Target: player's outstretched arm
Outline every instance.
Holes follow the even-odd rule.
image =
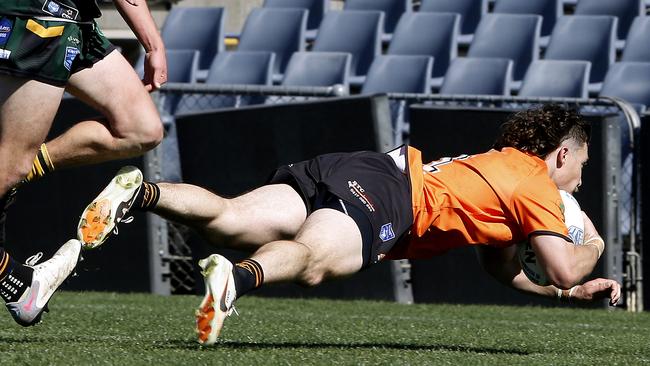
[[[561,301],[569,302],[584,303],[600,300],[606,298],[610,298],[610,305],[615,306],[620,299],[621,293],[621,287],[619,283],[613,280],[600,278],[589,281],[583,284],[574,286],[569,289],[562,289],[555,286],[539,286],[530,281],[521,269],[517,255],[515,246],[504,248],[477,247],[477,252],[479,261],[484,269],[498,281],[523,293],[550,298],[555,298]]]
[[[155,23],[144,0],[114,0],[115,6],[135,34],[139,41],[143,46],[145,50],[144,76],[143,83],[148,91],[156,90],[167,81],[167,65],[164,45]]]

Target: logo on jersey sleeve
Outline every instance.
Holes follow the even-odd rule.
[[[0,18],[0,47],[4,47],[7,43],[12,31],[13,25],[11,20],[6,18]]]
[[[395,235],[392,227],[392,223],[388,223],[383,225],[380,229],[379,238],[384,242],[391,240],[395,238]]]
[[[77,20],[79,12],[78,10],[72,7],[52,0],[47,0],[43,5],[42,10],[47,13],[55,17],[72,20]]]

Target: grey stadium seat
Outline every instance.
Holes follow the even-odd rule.
[[[510,96],[510,82],[512,77],[513,63],[511,59],[485,58],[462,58],[460,57],[453,60],[446,74],[442,85],[440,89],[440,94],[492,95]]]
[[[645,14],[645,7],[644,0],[579,0],[574,11],[574,15],[608,15],[618,17],[618,23],[617,38],[620,40],[625,40],[632,22],[635,17]]]
[[[543,18],[541,30],[541,37],[540,41],[542,46],[545,46],[548,42],[548,38],[558,18],[563,15],[563,5],[562,0],[527,0],[523,1],[519,0],[496,0],[492,13],[522,14],[534,14],[542,16]]]
[[[460,31],[461,35],[459,41],[464,44],[469,44],[481,19],[488,12],[488,0],[422,0],[419,9],[422,12],[433,12],[456,13],[461,16]]]
[[[650,107],[650,63],[642,62],[618,62],[611,66],[603,83],[602,89],[599,95],[621,98],[631,103]]]
[[[542,60],[537,60],[531,64],[524,78],[519,92],[519,96],[532,97],[552,97],[575,98],[588,98],[588,81],[591,64],[587,61]]]
[[[364,94],[385,92],[386,93],[429,93],[430,89],[430,78],[433,61],[431,57],[425,56],[399,55],[382,55],[376,57],[371,66],[361,91]]]
[[[633,22],[628,34],[626,44],[620,61],[627,61],[650,62],[650,16],[638,16]]]
[[[192,49],[200,52],[199,69],[203,70],[207,70],[210,66],[215,56],[224,49],[223,23],[225,18],[226,9],[219,7],[172,7],[165,21],[161,31],[161,35],[167,50],[180,49]]]
[[[513,63],[513,80],[521,80],[525,73],[530,63],[539,58],[539,38],[541,26],[541,16],[535,15],[505,14],[487,14],[480,22],[473,40],[466,56],[486,58],[490,57],[511,59]]]
[[[282,84],[289,86],[332,86],[338,84],[348,88],[349,86],[349,74],[351,55],[347,53],[317,52],[296,52],[292,56],[287,67]]]
[[[275,53],[274,74],[283,74],[290,56],[295,52],[304,50],[306,41],[305,36],[307,20],[307,10],[295,8],[254,8],[247,17],[240,36],[238,51],[263,51]]]
[[[414,12],[403,14],[398,23],[386,54],[411,55],[425,55],[434,57],[434,63],[432,76],[434,87],[439,87],[451,60],[457,56],[457,40],[459,29],[460,15],[453,13],[439,13]]]
[[[409,12],[412,12],[413,5],[411,0],[345,0],[343,10],[375,10],[384,12],[384,24],[383,33],[387,35],[392,34],[402,14]]]
[[[218,54],[211,66],[205,84],[226,85],[234,84],[241,85],[272,85],[272,70],[274,62],[274,54],[269,52],[239,51],[228,51]],[[176,110],[177,114],[245,105],[264,103],[264,98],[253,96],[215,95],[200,95],[184,94]]]
[[[598,83],[602,82],[609,66],[615,61],[615,39],[617,19],[611,16],[575,16],[564,16],[559,19],[552,33],[544,58],[554,60],[581,60],[591,62],[590,84],[596,84],[595,88],[598,88]]]
[[[329,9],[329,0],[265,0],[262,7],[273,8],[300,8],[308,10],[308,14],[306,38],[309,40],[315,39],[316,33],[324,15]]]
[[[351,76],[362,76],[366,74],[374,58],[381,53],[381,32],[383,28],[384,16],[382,12],[376,11],[361,11],[350,10],[346,11],[331,11],[326,14],[322,22],[317,36],[311,51],[326,52],[344,52],[352,54],[351,71]]]

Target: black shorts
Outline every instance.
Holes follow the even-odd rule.
[[[385,154],[365,151],[352,153],[337,153],[321,155],[313,159],[281,167],[274,173],[268,183],[273,184],[283,183],[291,185],[303,198],[309,214],[320,208],[332,208],[347,214],[355,221],[361,232],[363,243],[363,267],[378,262],[410,228],[413,222],[410,185],[408,174],[398,168],[392,158]]]
[[[39,81],[55,86],[62,87],[66,85],[71,75],[84,69],[89,68],[116,49],[101,31],[95,22],[87,23],[74,23],[63,21],[52,21],[6,15],[0,15],[0,73]]]

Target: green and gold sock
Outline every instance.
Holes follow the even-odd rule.
[[[24,179],[22,183],[30,182],[37,179],[41,178],[46,175],[54,171],[54,166],[47,149],[46,145],[42,144],[33,162],[31,171],[28,174]]]

